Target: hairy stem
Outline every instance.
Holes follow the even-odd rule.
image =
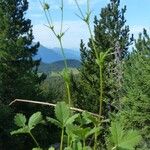
[[[70,88],[69,84],[70,83],[66,82],[67,94],[68,98],[68,102],[69,108],[72,104],[71,99]]]
[[[100,68],[99,72],[100,70],[100,103],[99,114],[100,119],[102,115],[102,111],[103,97],[103,78],[102,65],[99,65],[99,70]]]
[[[61,137],[60,150],[63,150],[63,145],[64,133],[64,127],[62,128]]]
[[[95,132],[94,137],[94,150],[98,150],[96,149],[97,147],[97,132]]]

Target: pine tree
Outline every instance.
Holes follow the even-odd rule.
[[[150,38],[145,28],[143,34],[140,34],[138,39],[135,43],[135,47],[132,53],[131,53],[124,66],[124,81],[123,83],[124,97],[122,101],[122,107],[121,116],[122,120],[127,128],[133,128],[139,130],[143,137],[143,142],[141,142],[141,149],[145,150],[150,149],[150,97],[150,47]]]
[[[1,86],[0,97],[2,102],[7,103],[8,103],[16,98],[35,98],[39,91],[39,83],[43,80],[43,76],[39,77],[37,73],[37,70],[40,63],[40,60],[36,60],[33,58],[37,53],[39,45],[39,43],[33,44],[33,39],[34,39],[32,31],[32,27],[31,20],[25,18],[25,15],[28,8],[28,4],[27,0],[0,0],[0,53],[4,53],[3,57],[1,57],[0,62],[0,78]]]
[[[100,18],[95,17],[94,22],[94,38],[95,42],[98,52],[105,52],[111,48],[110,54],[107,58],[104,68],[104,77],[105,81],[104,84],[105,106],[103,106],[106,111],[103,111],[103,114],[107,114],[106,112],[114,110],[120,97],[118,92],[120,92],[121,88],[122,72],[121,67],[122,59],[126,56],[128,52],[128,48],[132,42],[133,38],[129,38],[129,26],[125,25],[126,21],[125,18],[126,6],[120,10],[120,0],[110,0],[110,3],[106,7],[101,9]],[[91,41],[90,39],[87,48],[82,40],[81,43],[80,49],[81,53],[81,65],[82,63],[81,72],[81,79],[78,84],[76,84],[75,88],[77,91],[75,94],[77,98],[77,105],[82,108],[92,111],[98,112],[98,105],[99,85],[99,70],[97,65],[95,61],[96,57],[95,56],[94,50],[92,47]]]

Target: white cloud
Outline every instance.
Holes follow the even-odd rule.
[[[141,34],[143,32],[143,28],[147,29],[149,32],[149,25],[143,26],[145,25],[135,25],[131,26],[130,24],[130,33],[135,35],[133,36],[136,38],[137,38],[140,32]]]
[[[68,28],[70,29],[66,32],[66,33],[63,40],[63,46],[66,48],[75,48],[75,49],[79,48],[81,38],[82,39],[85,41],[85,44],[88,40],[89,36],[87,26],[81,21],[65,21],[64,24],[64,30]],[[59,44],[56,38],[51,31],[47,27],[42,24],[37,25],[33,26],[33,32],[35,37],[35,41],[40,41],[44,46],[51,47],[58,47],[59,45]],[[58,32],[59,31],[60,23],[56,22],[55,23],[55,28]]]

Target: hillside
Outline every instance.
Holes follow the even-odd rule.
[[[53,48],[51,49],[44,47],[42,44],[39,48],[37,55],[34,57],[39,59],[40,57],[42,61],[42,62],[47,64],[52,63],[63,60],[62,53],[61,54],[61,49],[59,48]],[[80,59],[80,52],[78,50],[64,49],[65,54],[67,59],[74,59],[79,61]]]
[[[41,62],[41,65],[39,67],[39,72],[49,73],[50,72],[58,72],[64,69],[64,61],[62,60],[58,61],[48,64],[48,63]],[[79,68],[80,66],[80,61],[72,59],[68,59],[67,62],[69,68]]]

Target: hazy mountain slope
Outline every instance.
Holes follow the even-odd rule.
[[[41,62],[41,65],[39,67],[39,72],[44,72],[45,73],[52,72],[52,71],[56,72],[60,71],[64,69],[64,62],[65,61],[62,60],[52,63],[49,64]],[[67,60],[68,67],[71,68],[80,68],[80,61],[72,59],[68,59],[70,60]]]
[[[37,56],[34,58],[41,58],[42,60],[42,62],[47,63],[52,63],[58,61],[63,60],[62,54],[60,49],[58,48],[50,49],[45,47],[41,45],[39,48],[39,50]],[[64,49],[65,53],[67,59],[73,59],[80,60],[80,55],[79,51],[76,50]]]

